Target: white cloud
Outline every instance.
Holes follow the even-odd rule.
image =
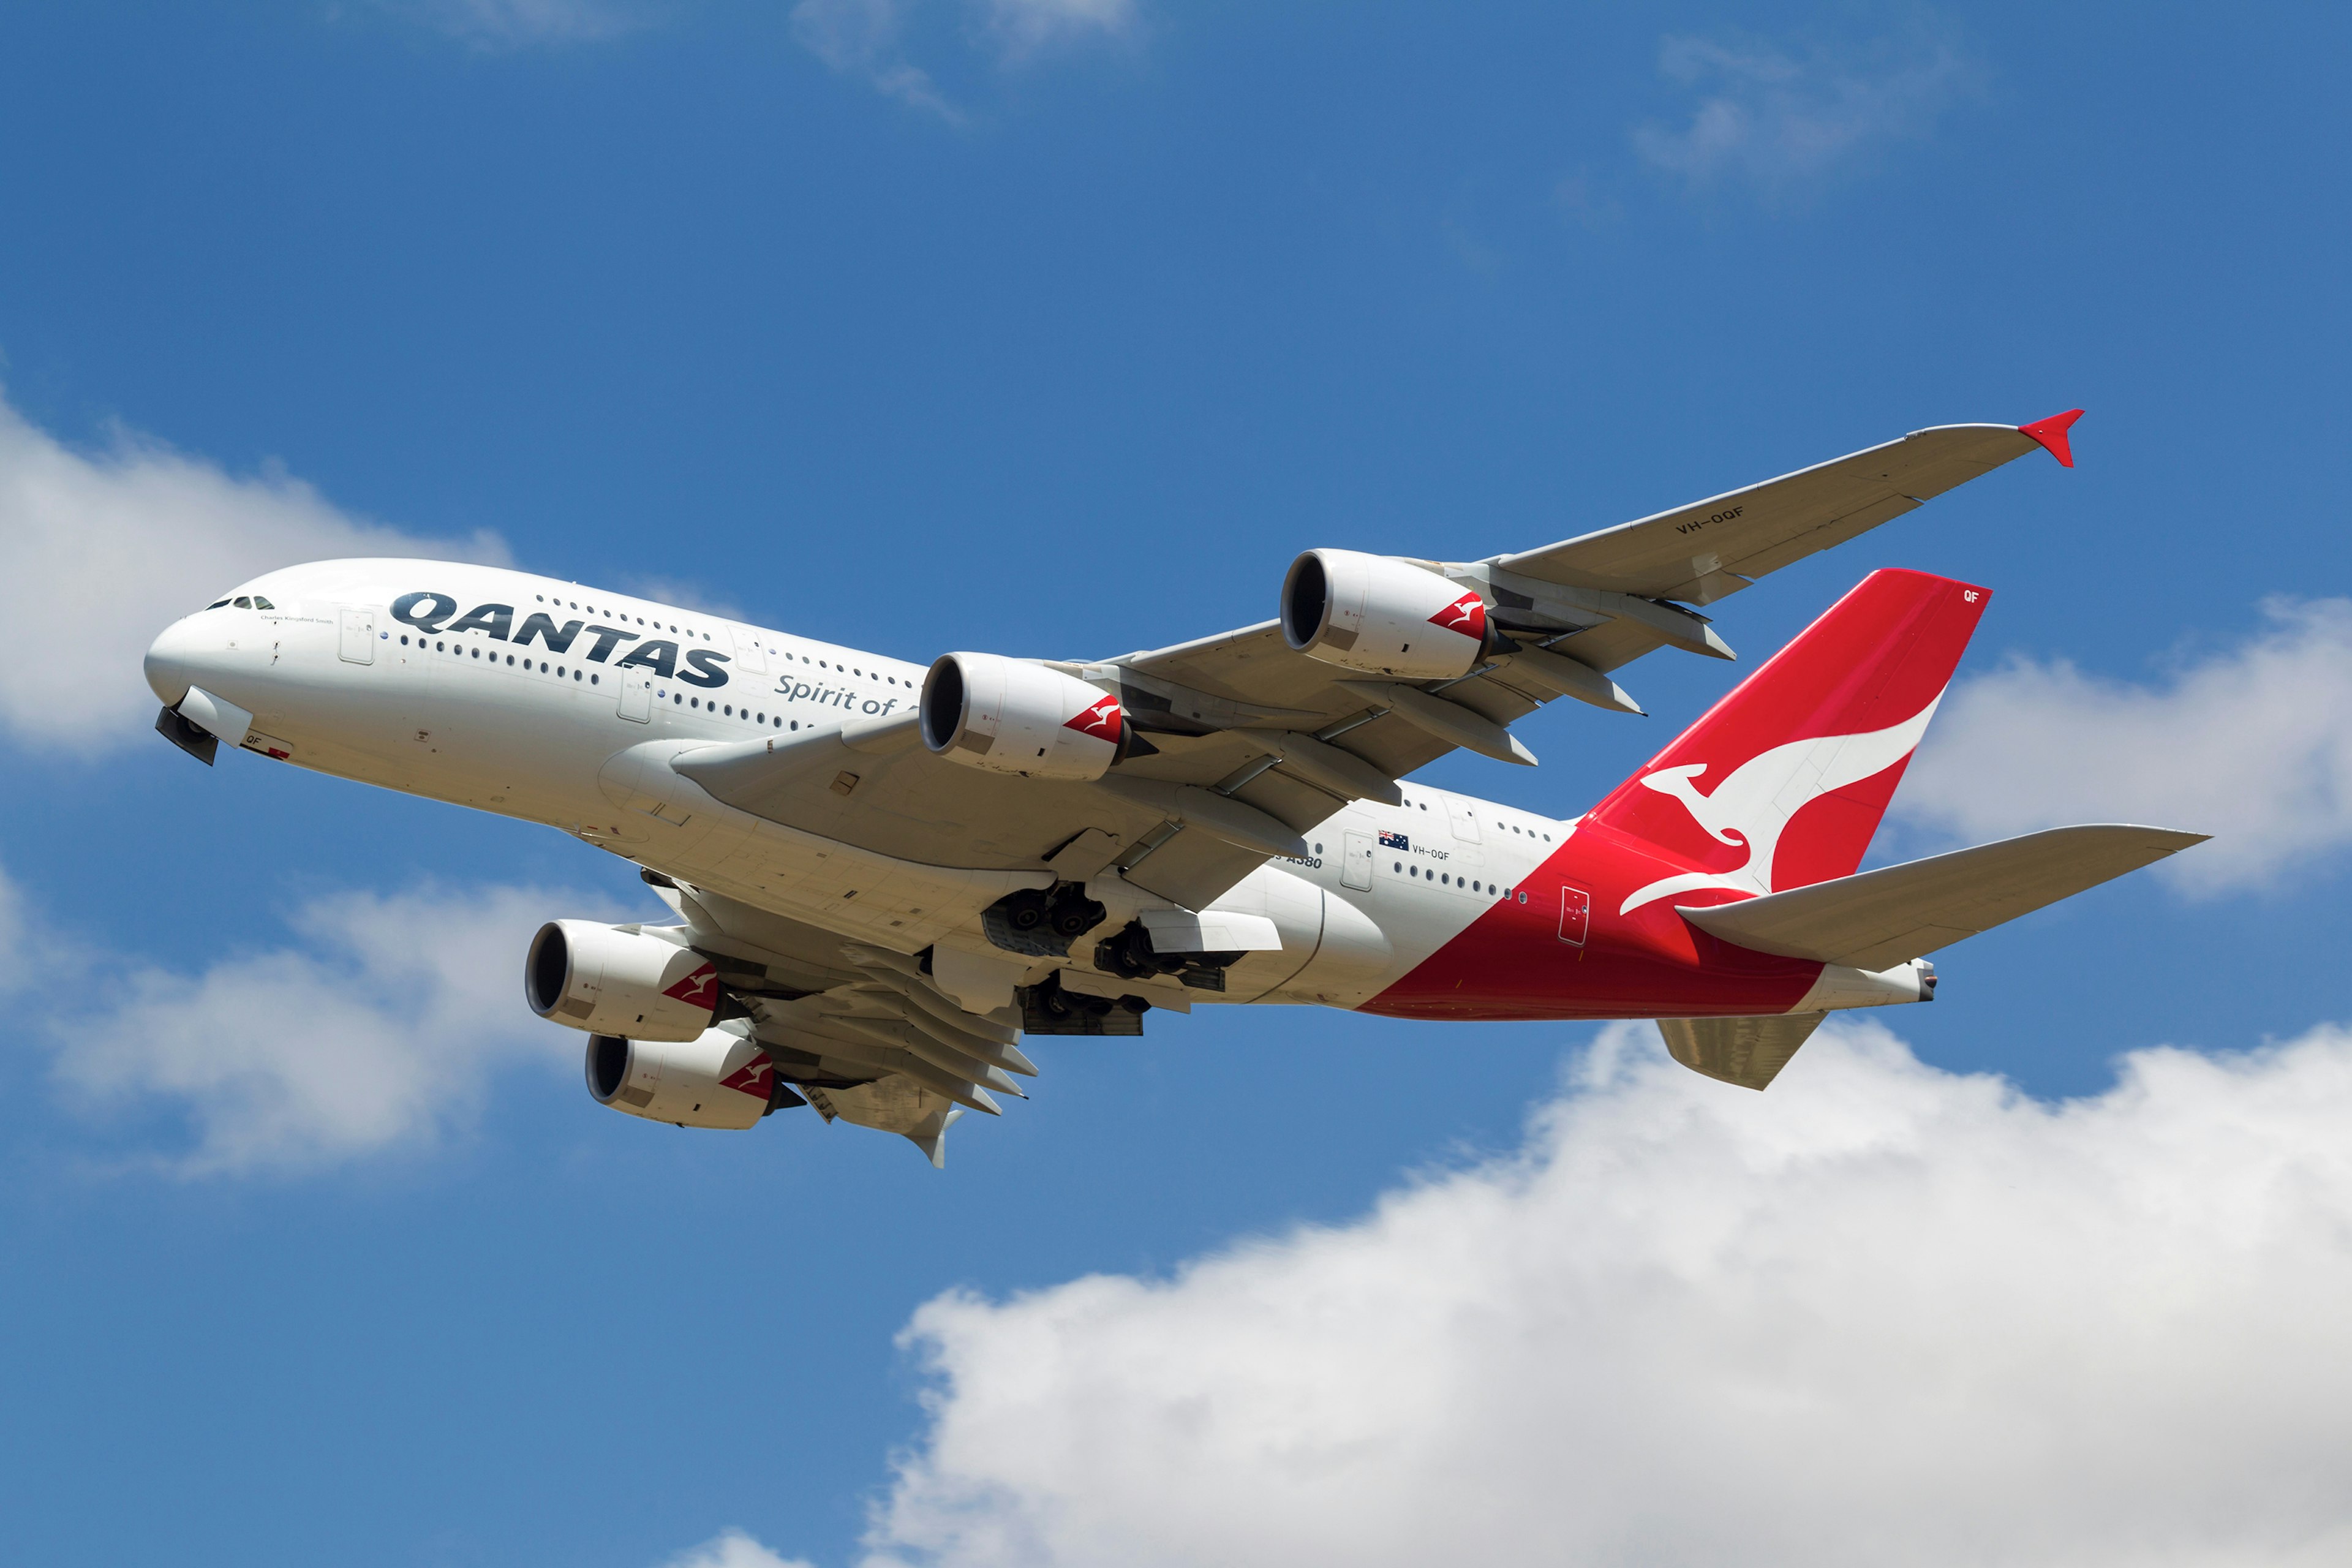
[[[879,91],[959,124],[963,114],[940,93],[929,74],[908,62],[899,52],[905,17],[897,0],[798,0],[790,16],[795,37],[835,72],[866,77]]]
[[[490,534],[459,542],[425,539],[349,517],[304,483],[275,470],[242,478],[125,431],[94,453],[75,450],[36,426],[0,397],[0,614],[16,631],[17,656],[0,667],[0,723],[21,746],[89,753],[149,736],[155,704],[142,675],[142,655],[159,631],[229,585],[277,566],[338,556],[388,555],[504,561],[504,547]]]
[[[2068,662],[2014,658],[1994,672],[1956,686],[1895,802],[1903,816],[1974,840],[2079,821],[2132,821],[2214,834],[2213,841],[2164,862],[2156,873],[2193,892],[2263,887],[2352,843],[2352,599],[2266,602],[2264,628],[2243,642],[2180,665],[2159,685],[2133,684],[2084,674]]]
[[[961,126],[969,116],[942,92],[932,74],[908,59],[905,42],[915,9],[902,0],[799,0],[790,14],[795,38],[835,71],[866,79],[881,92]],[[1132,39],[1139,33],[1139,16],[1134,0],[968,0],[974,42],[984,42],[1001,66],[1014,67],[1085,41]]]
[[[1768,194],[1778,194],[1855,164],[1892,142],[1925,135],[1946,108],[1970,86],[1974,69],[1948,38],[1924,26],[1858,47],[1819,47],[1797,53],[1748,36],[1668,36],[1661,44],[1660,69],[1669,79],[1700,95],[1686,125],[1677,131],[1652,124],[1633,132],[1635,150],[1649,165],[1699,188],[1740,180]]]
[[[803,1560],[783,1558],[739,1530],[729,1530],[704,1544],[667,1560],[663,1568],[810,1568]]]
[[[160,1102],[185,1117],[190,1146],[159,1162],[184,1175],[313,1167],[434,1142],[475,1114],[494,1072],[519,1062],[577,1067],[586,1037],[537,1019],[520,997],[520,972],[531,933],[551,916],[616,917],[597,896],[520,888],[429,886],[394,896],[348,893],[315,900],[292,917],[300,945],[224,959],[196,975],[144,966],[63,987],[98,1001],[45,1025],[56,1079],[89,1109],[139,1108]]]
[[[2127,1057],[2110,1092],[2055,1106],[1921,1065],[1885,1030],[1865,1023],[1825,1028],[1768,1095],[1727,1089],[1669,1064],[1647,1025],[1614,1026],[1517,1155],[1395,1191],[1359,1222],[1243,1244],[1160,1281],[1098,1275],[997,1303],[956,1292],[925,1305],[908,1332],[935,1373],[928,1428],[875,1519],[871,1561],[964,1565],[1526,1563],[1804,1564],[2323,1564],[2352,1560],[2352,1503],[2340,1457],[2352,1447],[2352,1358],[2344,1353],[2343,1306],[2352,1290],[2352,1036],[2334,1027],[2240,1058],[2151,1049]]]
[[[1023,60],[1048,48],[1092,39],[1117,39],[1133,37],[1138,26],[1138,11],[1133,0],[978,0],[987,26],[1008,60]]]

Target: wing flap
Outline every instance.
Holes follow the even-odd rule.
[[[2129,825],[2091,825],[2058,828],[1730,904],[1678,910],[1687,921],[1714,936],[1752,951],[1876,971],[1930,952],[2203,842],[2204,835]]]

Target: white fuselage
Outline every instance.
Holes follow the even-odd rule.
[[[917,706],[926,667],[646,599],[500,568],[401,560],[316,563],[270,573],[167,629],[148,656],[148,680],[168,706],[197,689],[252,715],[244,747],[318,771],[556,827],[656,870],[836,935],[912,953],[938,942],[976,942],[978,911],[1012,889],[1052,879],[1038,868],[914,864],[774,823],[720,803],[667,768],[668,757],[697,748],[824,729]],[[1571,824],[1407,784],[1401,808],[1357,801],[1308,833],[1312,855],[1264,866],[1214,906],[1274,919],[1285,946],[1236,963],[1226,992],[1178,994],[1173,1000],[1361,1005],[1435,952],[1566,842]],[[1408,849],[1376,848],[1384,831],[1411,840]],[[1073,969],[1073,984],[1103,984]]]

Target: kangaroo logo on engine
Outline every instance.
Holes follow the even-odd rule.
[[[665,990],[662,994],[708,1010],[715,1010],[718,1000],[718,983],[714,965],[705,964]]]
[[[1460,598],[1430,618],[1432,624],[1475,639],[1484,639],[1486,628],[1486,607],[1476,593],[1465,593]]]
[[[1106,695],[1081,712],[1066,721],[1064,727],[1114,742],[1119,739],[1122,719],[1120,705],[1115,697]]]
[[[720,1080],[722,1087],[738,1090],[763,1101],[770,1100],[772,1093],[773,1061],[762,1052],[755,1056],[731,1074]]]

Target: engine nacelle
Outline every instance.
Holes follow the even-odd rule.
[[[1413,680],[1454,678],[1465,674],[1491,647],[1486,604],[1477,595],[1433,571],[1397,559],[1343,550],[1318,549],[1297,557],[1286,575],[1282,593],[1281,625],[1287,646],[1314,658],[1351,670]]]
[[[526,963],[526,997],[533,1011],[544,1018],[593,1034],[626,1036],[639,1041],[692,1042],[710,1028],[720,994],[715,966],[694,951],[635,930],[567,920],[545,924],[532,942]]]
[[[968,766],[998,773],[1079,781],[1097,780],[1127,752],[1130,731],[1117,698],[1097,687],[1044,666],[991,654],[952,653],[940,657],[929,670],[919,700],[922,741],[931,752]]]
[[[773,1063],[758,1043],[722,1029],[710,1029],[692,1040],[666,1042],[632,1039],[606,1034],[592,1037],[585,1056],[589,1092],[601,1103],[627,1114],[683,1126],[736,1130],[751,1128],[771,1110],[776,1086]]]

